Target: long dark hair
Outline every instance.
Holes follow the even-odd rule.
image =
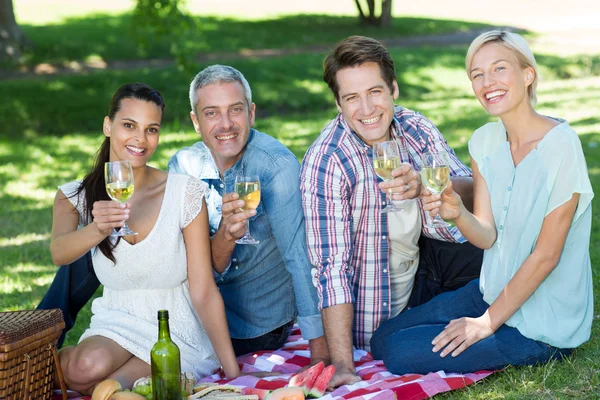
[[[78,196],[83,190],[85,195],[86,215],[82,217],[86,224],[91,223],[93,219],[92,210],[94,202],[102,200],[110,200],[105,187],[104,167],[105,163],[109,161],[110,151],[110,138],[106,136],[103,142],[95,157],[93,165],[90,171],[83,180],[78,190],[73,196]],[[148,85],[140,83],[126,84],[120,87],[113,96],[110,103],[108,114],[110,121],[114,120],[115,114],[120,110],[121,106],[122,100],[128,98],[141,100],[153,103],[160,107],[162,112],[164,112],[165,104],[160,93]],[[112,243],[109,236],[99,243],[97,247],[104,255],[114,263],[116,262],[113,251],[118,242]]]

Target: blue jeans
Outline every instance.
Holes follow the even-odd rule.
[[[501,369],[509,365],[531,365],[553,359],[560,359],[570,354],[573,349],[557,349],[545,343],[526,338],[515,328],[503,325],[492,335],[472,345],[455,358],[449,355],[443,358],[437,353],[432,352],[432,341],[445,327],[453,319],[464,317],[480,317],[489,307],[479,290],[479,279],[472,281],[456,291],[440,294],[427,303],[409,310],[383,323],[374,334],[370,342],[373,358],[383,360],[388,370],[396,374],[417,373],[422,374],[442,370],[449,372],[467,373],[482,370],[492,370]]]
[[[89,252],[71,264],[60,267],[49,289],[37,308],[40,309],[51,309],[58,308],[62,310],[64,321],[65,319],[65,328],[58,341],[58,347],[62,346],[66,334],[74,325],[78,313],[86,304],[94,294],[100,284],[94,272],[91,257],[91,252]]]

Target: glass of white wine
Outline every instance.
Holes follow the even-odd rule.
[[[257,208],[259,204],[261,194],[259,177],[255,175],[251,176],[243,176],[236,176],[235,185],[235,190],[241,200],[243,200],[245,204],[241,209],[243,211],[253,210]],[[250,233],[249,219],[246,219],[246,234],[235,242],[238,244],[257,244],[261,242],[253,238]]]
[[[129,161],[105,162],[105,180],[107,193],[112,200],[125,204],[131,197],[134,191],[134,181],[132,168]],[[137,235],[137,232],[133,232],[128,226],[125,220],[119,232],[114,229],[111,235],[115,237]]]
[[[427,188],[432,194],[440,194],[446,189],[450,182],[449,159],[448,153],[445,151],[438,151],[436,152],[432,152],[424,153],[422,157],[423,163],[421,173],[423,186]],[[441,228],[451,226],[450,224],[441,219],[438,213],[433,219],[432,222],[425,225],[430,228]]]
[[[373,161],[376,174],[384,181],[388,181],[393,180],[392,171],[400,166],[401,162],[400,153],[400,147],[398,142],[394,140],[391,141],[379,142],[374,143],[373,148]],[[386,194],[386,207],[380,211],[383,213],[403,211],[403,208],[397,207],[394,203],[392,197],[392,189],[390,188]]]

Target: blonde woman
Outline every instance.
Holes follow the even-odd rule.
[[[589,339],[593,316],[593,294],[589,252],[592,190],[580,141],[576,133],[564,120],[539,114],[535,110],[538,77],[536,61],[526,41],[517,34],[492,30],[474,39],[467,53],[466,68],[476,97],[489,114],[499,117],[499,121],[487,124],[476,131],[469,142],[474,181],[474,213],[469,212],[451,185],[440,195],[424,194],[425,209],[455,223],[466,238],[475,246],[485,249],[481,277],[456,291],[440,295],[424,305],[414,308],[383,324],[372,338],[371,346],[374,357],[383,359],[390,371],[400,374],[411,372],[420,373],[441,370],[460,372],[503,368],[508,365],[529,365],[563,357]]]

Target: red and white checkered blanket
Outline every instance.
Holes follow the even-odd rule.
[[[382,361],[372,359],[371,355],[363,350],[354,350],[354,357],[357,373],[364,380],[352,385],[345,385],[325,395],[321,400],[342,400],[346,399],[361,400],[417,400],[429,398],[437,394],[465,387],[490,375],[494,371],[483,371],[467,374],[446,373],[441,371],[424,375],[415,374],[395,375],[387,371]],[[238,360],[243,372],[280,372],[282,375],[260,378],[252,376],[242,376],[232,380],[227,380],[217,374],[206,377],[202,380],[238,386],[272,390],[286,386],[291,376],[301,368],[309,364],[310,356],[308,348],[308,342],[301,337],[300,331],[296,326],[286,344],[283,348],[275,351],[263,351],[239,357]],[[74,394],[73,400],[88,400],[90,397],[79,397]],[[52,400],[59,400],[60,396],[56,394]]]

